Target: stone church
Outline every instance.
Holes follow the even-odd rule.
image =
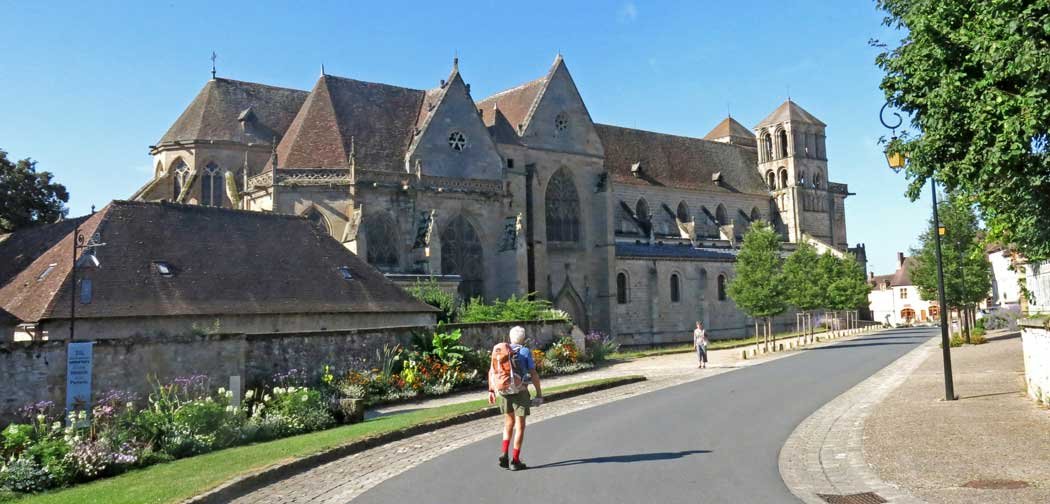
[[[581,329],[609,331],[628,345],[689,340],[694,321],[703,319],[714,337],[747,336],[751,321],[726,297],[726,284],[732,277],[736,251],[746,227],[756,220],[770,221],[784,237],[786,251],[804,239],[837,254],[853,251],[863,261],[863,248],[848,249],[843,207],[848,187],[828,181],[824,123],[788,99],[751,130],[729,116],[702,139],[594,123],[561,55],[541,77],[477,101],[454,63],[450,74],[431,89],[419,90],[323,74],[309,92],[213,77],[151,150],[155,175],[132,199],[239,208],[304,216],[397,282],[430,275],[456,286],[462,297],[502,298],[534,292],[569,313]],[[780,324],[794,324],[789,313]]]

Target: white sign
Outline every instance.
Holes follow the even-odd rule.
[[[91,406],[92,363],[93,359],[93,342],[72,342],[67,345],[67,373],[66,396],[66,412],[81,411],[89,411]]]

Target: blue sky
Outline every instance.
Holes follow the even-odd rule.
[[[211,51],[218,52],[218,73],[225,77],[309,90],[324,63],[327,74],[428,89],[448,74],[454,52],[459,54],[461,71],[477,99],[541,75],[561,50],[595,121],[684,135],[703,136],[731,110],[734,117],[750,128],[788,96],[826,123],[830,180],[846,183],[856,195],[846,200],[849,243],[866,243],[870,268],[879,274],[892,272],[896,253],[912,246],[929,214],[929,199],[911,203],[903,195],[907,180],[887,169],[876,139],[885,133],[876,116],[883,101],[869,38],[895,39],[880,24],[881,16],[871,0],[839,1],[830,9],[827,1],[675,2],[620,1],[602,2],[293,2],[12,2],[0,0],[5,35],[0,38],[0,147],[16,158],[31,157],[71,190],[71,214],[85,214],[90,206],[129,196],[152,176],[147,147],[156,142],[209,78]]]

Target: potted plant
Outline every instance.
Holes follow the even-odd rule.
[[[341,395],[339,402],[339,407],[345,423],[358,423],[364,421],[366,389],[364,385],[356,384],[344,383],[339,386],[339,391]]]

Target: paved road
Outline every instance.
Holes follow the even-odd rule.
[[[497,435],[443,455],[381,484],[356,499],[354,503],[506,503],[510,502],[555,503],[797,503],[781,480],[777,463],[780,448],[793,429],[816,409],[937,333],[935,327],[887,331],[747,368],[547,420],[528,428],[522,458],[531,468],[523,472],[509,472],[496,466],[499,444]]]

